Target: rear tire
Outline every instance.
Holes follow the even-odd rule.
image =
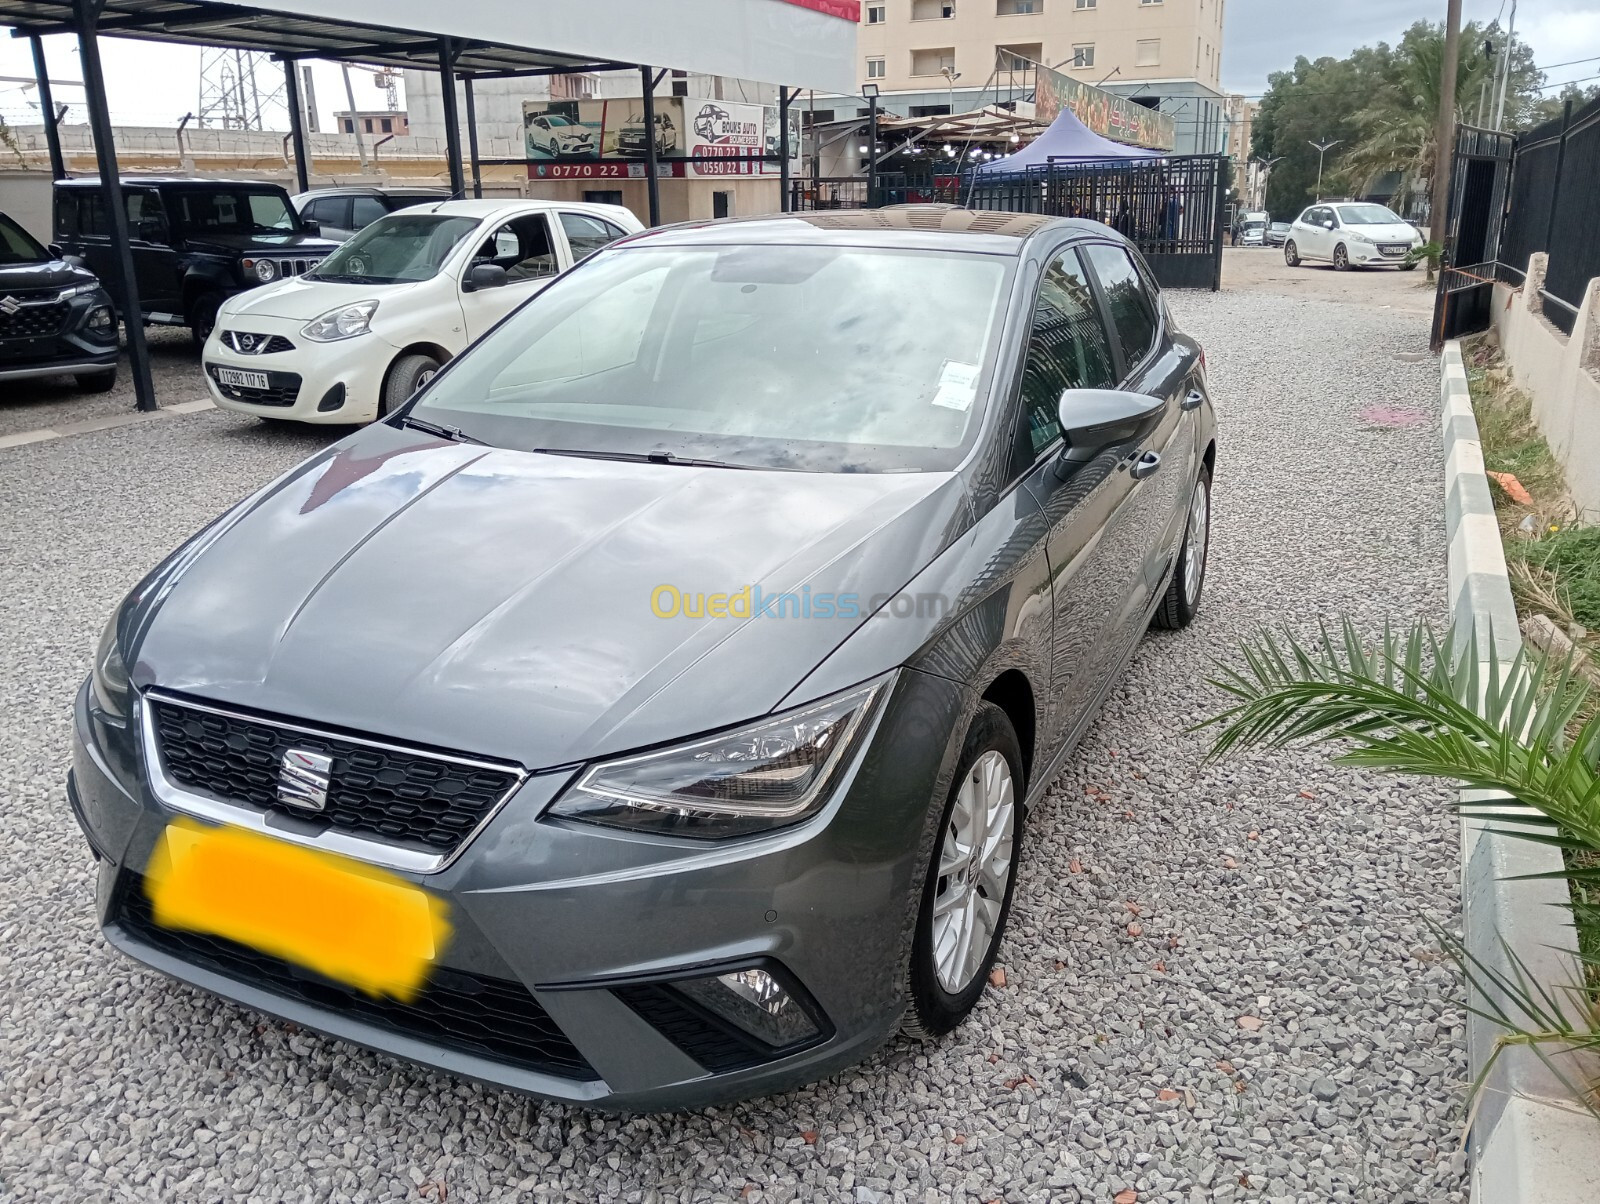
[[[437,373],[440,367],[439,361],[430,355],[416,353],[401,356],[392,365],[382,388],[378,419],[382,419],[394,413],[402,406]]]
[[[1019,742],[1010,720],[998,706],[984,702],[973,717],[932,850],[915,931],[907,981],[908,1008],[901,1021],[904,1033],[924,1041],[947,1034],[966,1018],[981,997],[1002,940],[1015,889],[1024,822],[1022,800],[1024,781]]]
[[[1302,261],[1298,253],[1297,247],[1293,240],[1287,240],[1284,246],[1285,263],[1292,268],[1301,266]]]
[[[80,392],[96,394],[109,392],[114,388],[117,380],[117,368],[113,367],[108,371],[100,373],[80,373],[74,375],[75,383]]]
[[[1158,628],[1174,630],[1188,626],[1194,620],[1202,595],[1209,548],[1211,470],[1203,466],[1197,480],[1179,553],[1173,568],[1166,592],[1152,617],[1152,625]]]

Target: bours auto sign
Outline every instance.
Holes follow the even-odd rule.
[[[759,157],[768,151],[766,135],[767,122],[762,106],[710,101],[690,102],[685,106],[693,115],[689,125],[689,153],[692,173],[700,176],[761,174],[762,164]]]

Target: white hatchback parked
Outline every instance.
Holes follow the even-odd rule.
[[[1285,261],[1292,268],[1307,260],[1329,261],[1337,271],[1353,267],[1388,265],[1414,271],[1418,261],[1406,259],[1411,250],[1424,244],[1420,232],[1386,207],[1376,203],[1325,203],[1308,207],[1292,224],[1284,244]]]
[[[203,369],[209,390],[219,407],[271,419],[346,424],[375,421],[402,404],[444,364],[562,272],[614,240],[644,229],[631,212],[619,206],[534,200],[462,200],[420,206],[387,215],[367,226],[306,274],[238,294],[223,304],[203,352]]]

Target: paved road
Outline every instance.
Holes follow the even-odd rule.
[[[1310,629],[1319,617],[1441,614],[1445,553],[1431,361],[1418,362],[1426,320],[1375,308],[1256,292],[1173,296],[1174,310],[1206,342],[1222,428],[1212,573],[1201,621],[1185,633],[1152,635],[1030,829],[1004,974],[968,1026],[938,1047],[896,1043],[856,1070],[790,1095],[692,1115],[607,1119],[481,1089],[308,1034],[163,979],[108,950],[92,926],[90,861],[64,802],[69,701],[111,606],[161,555],[225,506],[327,439],[206,412],[0,452],[0,715],[0,795],[6,833],[0,856],[0,1200],[431,1200],[773,1201],[1107,1200],[1128,1189],[1149,1200],[1446,1201],[1464,1198],[1456,1144],[1464,1063],[1459,978],[1435,952],[1424,919],[1451,921],[1456,909],[1456,841],[1443,790],[1368,779],[1299,753],[1203,765],[1203,740],[1185,729],[1218,705],[1206,667],[1263,623]]]

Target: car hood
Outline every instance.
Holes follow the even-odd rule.
[[[59,259],[30,264],[0,266],[0,292],[20,291],[98,282],[94,274],[84,269],[73,266]]]
[[[1407,223],[1380,223],[1378,224],[1349,224],[1344,228],[1363,234],[1377,242],[1411,242],[1421,237],[1419,232]]]
[[[263,256],[284,255],[327,256],[340,246],[338,242],[306,234],[241,234],[233,235],[199,232],[184,236],[184,245],[191,250],[210,250],[226,254],[251,253]]]
[[[610,462],[455,444],[378,424],[320,454],[201,534],[136,591],[123,628],[134,683],[378,735],[511,760],[535,770],[668,741],[756,717],[771,710],[864,620],[860,617],[659,618],[651,604],[659,586],[700,594],[855,594],[863,601],[899,590],[968,524],[964,486],[959,474],[807,474]],[[893,666],[862,664],[862,680]]]
[[[336,308],[364,300],[378,299],[381,303],[416,287],[416,282],[404,284],[351,284],[294,277],[246,290],[225,302],[221,315],[229,318],[254,316],[309,321]]]

